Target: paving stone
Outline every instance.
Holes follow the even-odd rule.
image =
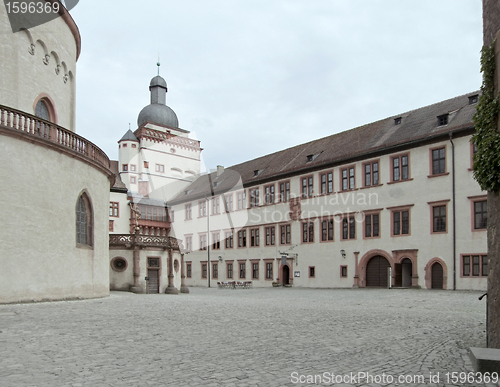
[[[368,373],[374,377],[385,374],[396,377],[424,375],[425,382],[410,385],[435,386],[453,385],[444,378],[445,372],[473,372],[468,353],[468,347],[485,347],[485,305],[477,300],[478,292],[366,289],[252,289],[244,292],[201,288],[192,288],[190,293],[174,297],[166,295],[138,295],[115,291],[106,299],[33,304],[0,305],[0,383],[1,387],[116,386],[284,386],[329,385],[321,384],[294,383],[292,376],[323,375],[327,373],[337,375]],[[352,383],[334,383],[338,386],[398,386],[398,381],[382,383],[363,380]],[[430,383],[429,376],[440,372],[440,383]]]

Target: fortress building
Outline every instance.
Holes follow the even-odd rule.
[[[81,38],[75,22],[61,4],[60,17],[39,26],[13,34],[4,5],[0,7],[0,32],[2,39],[0,46],[0,162],[0,178],[2,182],[0,191],[1,217],[4,228],[0,236],[0,303],[12,302],[101,297],[109,295],[108,222],[109,190],[114,178],[108,158],[97,146],[75,133],[75,107],[76,63],[80,54]]]

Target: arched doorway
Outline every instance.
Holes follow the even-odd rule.
[[[412,286],[412,263],[410,259],[408,258],[404,258],[401,263],[402,267],[402,287],[406,288]]]
[[[412,283],[412,262],[409,258],[405,258],[399,263],[395,263],[394,266],[395,273],[394,277],[395,277],[394,287],[401,287],[406,288],[411,287]]]
[[[290,270],[288,265],[284,265],[282,271],[282,285],[289,285],[290,281]]]
[[[386,258],[380,255],[376,255],[369,260],[366,267],[366,287],[388,287],[388,279],[389,281],[388,272],[389,267],[390,269],[390,264]]]
[[[432,265],[431,270],[431,289],[443,289],[443,274],[444,274],[442,265],[438,262],[436,262]]]

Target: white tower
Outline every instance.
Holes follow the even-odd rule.
[[[167,201],[172,198],[195,178],[200,172],[200,158],[201,152],[200,141],[191,139],[188,131],[180,128],[176,113],[166,104],[167,82],[159,75],[153,78],[150,83],[150,104],[143,108],[139,114],[137,122],[139,128],[134,132],[129,130],[119,142],[119,152],[120,174],[124,183],[134,196],[146,197]]]

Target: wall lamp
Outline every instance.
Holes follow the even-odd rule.
[[[346,253],[344,249],[341,249],[340,252],[343,258],[345,259],[346,257]]]

